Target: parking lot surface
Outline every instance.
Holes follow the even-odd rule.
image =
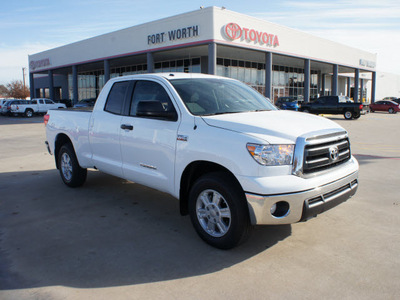
[[[354,121],[345,121],[342,116],[328,117],[349,131],[353,152],[360,164],[360,186],[355,197],[328,212],[306,222],[291,225],[256,227],[248,242],[230,251],[214,249],[203,242],[194,231],[188,217],[181,217],[177,200],[163,193],[95,171],[88,171],[88,180],[82,188],[70,189],[63,184],[54,163],[54,157],[48,154],[44,144],[45,130],[41,117],[25,118],[0,117],[0,299],[251,299],[400,299],[400,114],[372,113]]]

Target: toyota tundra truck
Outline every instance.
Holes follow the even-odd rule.
[[[148,74],[120,77],[109,80],[103,88],[92,111],[50,110],[44,119],[46,126],[47,145],[49,152],[55,156],[55,163],[64,183],[70,187],[78,187],[85,183],[88,167],[170,194],[179,200],[181,215],[190,215],[194,228],[204,241],[217,248],[230,249],[244,241],[254,225],[271,225],[288,224],[304,221],[340,204],[354,195],[358,187],[358,163],[352,155],[348,133],[332,120],[304,113],[279,110],[266,98],[243,83],[232,79],[209,75],[172,73],[174,74]]]

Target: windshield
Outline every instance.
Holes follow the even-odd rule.
[[[269,100],[245,84],[238,81],[216,78],[197,78],[195,79],[175,79],[170,81],[180,96],[189,111],[194,115],[199,116],[256,111],[277,110],[277,108],[270,103]]]

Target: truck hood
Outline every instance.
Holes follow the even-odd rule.
[[[289,111],[279,111],[250,112],[246,113],[227,114],[211,116],[203,116],[202,118],[207,125],[250,135],[263,140],[271,144],[280,144],[295,143],[296,138],[305,134],[322,130],[332,130],[345,131],[343,128],[334,122],[325,118],[305,113]]]

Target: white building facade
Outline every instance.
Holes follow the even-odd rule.
[[[29,56],[31,98],[47,95],[55,100],[70,99],[75,103],[80,100],[96,98],[106,81],[113,77],[141,73],[164,72],[192,72],[214,74],[238,79],[254,87],[274,101],[279,97],[286,96],[308,101],[322,95],[346,95],[358,101],[374,102],[376,81],[376,54],[353,48],[311,35],[303,32],[217,7],[206,8],[113,32],[46,51]]]

